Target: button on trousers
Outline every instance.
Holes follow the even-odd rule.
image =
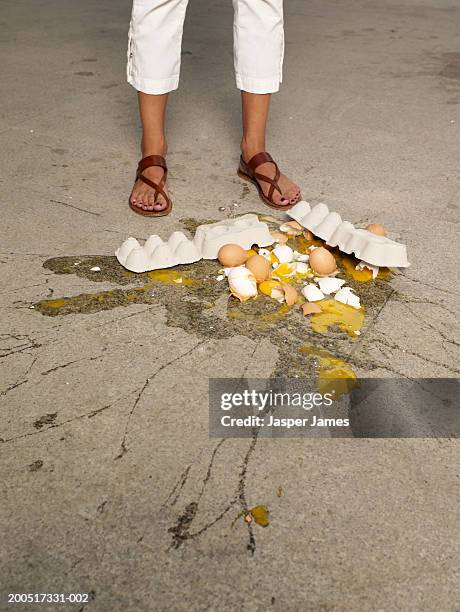
[[[129,31],[127,77],[129,83],[139,91],[150,94],[164,94],[178,88],[179,80],[183,26],[188,0],[134,0]],[[258,94],[274,93],[278,91],[282,78],[282,69],[284,50],[283,0],[233,0],[234,12],[234,63],[237,87],[241,90]]]

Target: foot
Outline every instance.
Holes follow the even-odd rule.
[[[138,207],[143,210],[148,211],[160,212],[166,209],[167,203],[164,197],[160,194],[156,194],[154,189],[139,179],[135,183],[130,198],[131,205]],[[155,166],[145,169],[141,174],[158,185],[165,171],[160,167]],[[166,184],[163,189],[169,198],[169,194]],[[142,155],[144,157],[154,153],[147,153]]]
[[[281,191],[281,194],[276,190],[273,192],[272,199],[275,204],[283,206],[291,206],[297,203],[301,198],[301,191],[298,185],[285,175],[281,173],[278,183]],[[270,178],[274,179],[276,171],[275,167],[272,163],[266,162],[257,167],[257,172]],[[269,192],[271,185],[264,181],[260,181],[260,186],[262,189],[265,196],[268,197]],[[243,149],[242,154],[244,161],[247,163],[258,151],[254,153],[248,152]]]

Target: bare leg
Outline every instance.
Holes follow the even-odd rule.
[[[247,162],[256,154],[266,150],[265,136],[271,98],[271,94],[254,94],[241,91],[242,101],[243,135],[241,144],[241,148],[243,159]],[[279,182],[282,195],[277,192],[273,194],[274,203],[288,205],[296,200],[300,192],[299,187],[284,175],[282,173]],[[275,176],[275,171],[272,163],[259,165],[258,172],[272,178]],[[261,182],[261,186],[266,196],[270,188],[270,184]]]
[[[166,156],[167,151],[167,147],[165,135],[165,115],[168,97],[168,94],[158,95],[152,95],[138,92],[139,108],[143,132],[141,148],[143,157],[150,155],[157,155]],[[153,189],[141,181],[137,181],[134,185],[130,199],[133,204],[145,210],[162,211],[166,206],[166,201],[160,194],[155,204],[155,193]],[[148,178],[156,183],[160,181],[163,174],[162,168],[156,167],[152,167],[145,170],[143,174]],[[168,194],[166,185],[164,191]]]

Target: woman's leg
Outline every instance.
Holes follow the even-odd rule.
[[[266,150],[265,136],[271,98],[271,94],[277,92],[281,82],[284,50],[283,0],[233,0],[235,14],[234,25],[234,52],[237,87],[242,91],[243,133],[241,148],[243,159],[247,162],[256,154]],[[278,182],[282,193],[274,192],[273,199],[275,203],[288,205],[298,200],[300,192],[299,187],[282,173]],[[256,171],[271,178],[275,176],[274,164],[264,163]],[[270,184],[260,182],[266,196],[269,192]]]
[[[128,81],[138,92],[140,114],[142,125],[142,157],[153,155],[165,156],[167,151],[165,132],[165,115],[168,93],[178,87],[181,58],[181,47],[183,26],[188,0],[134,0],[129,33],[127,76]],[[162,211],[166,206],[166,200],[159,194],[155,200],[155,191],[150,187],[141,181],[136,181],[130,199],[132,204],[146,210]],[[163,169],[159,167],[151,167],[143,171],[144,176],[157,184],[163,176]]]
[[[141,146],[142,154],[142,158],[151,155],[160,155],[165,157],[167,153],[167,146],[165,134],[165,115],[168,97],[168,94],[157,95],[147,94],[140,92],[138,94],[140,115],[142,126],[142,141]],[[142,181],[138,180],[135,184],[132,191],[130,199],[132,204],[146,210],[152,210],[159,211],[164,210],[167,204],[163,196],[159,195],[155,203],[155,194],[154,190]],[[143,174],[145,177],[158,184],[163,175],[163,169],[159,167],[152,167],[144,170]],[[165,186],[164,191],[169,196],[167,187]]]
[[[244,161],[247,162],[255,155],[266,150],[266,127],[268,118],[271,94],[256,94],[242,91],[243,136],[241,143],[241,150]],[[282,173],[277,183],[281,189],[281,193],[274,191],[272,198],[276,204],[287,205],[291,205],[299,200],[300,190],[298,186]],[[264,163],[257,167],[257,172],[270,178],[275,178],[275,169],[273,164],[269,163]],[[261,182],[261,187],[267,196],[271,185],[265,182]]]

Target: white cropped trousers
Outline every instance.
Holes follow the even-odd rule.
[[[188,0],[133,0],[132,14],[129,31],[127,77],[129,83],[139,91],[150,94],[163,94],[178,88],[179,80],[183,26]],[[278,91],[282,78],[282,69],[284,50],[283,0],[233,0],[234,10],[234,62],[237,87],[241,90],[258,94],[272,93]]]

